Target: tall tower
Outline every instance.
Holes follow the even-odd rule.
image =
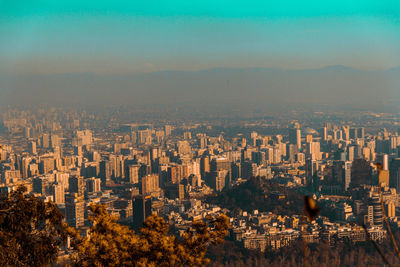
[[[143,223],[146,219],[148,217],[152,214],[152,209],[151,211],[152,202],[151,197],[150,195],[146,196],[140,195],[139,196],[135,196],[133,200],[133,227],[136,231],[137,230],[143,225]]]
[[[28,146],[28,149],[30,154],[35,155],[37,154],[36,143],[37,142],[31,141]]]
[[[318,161],[313,159],[308,159],[305,164],[306,176],[306,182],[307,186],[314,186],[314,179],[313,181],[314,176],[317,172],[319,167],[318,165]]]
[[[400,158],[393,158],[390,164],[390,180],[389,182],[391,187],[395,187],[397,192],[399,192],[400,190]]]
[[[295,124],[292,128],[289,129],[289,143],[292,144],[296,145],[298,150],[302,149],[301,148],[301,133],[300,126],[299,124]]]
[[[210,162],[209,157],[205,156],[206,157],[202,157],[200,163],[200,173],[202,178],[204,179],[205,176],[207,172],[210,172]]]
[[[378,177],[379,185],[384,186],[388,186],[389,184],[390,177],[389,170],[389,158],[387,154],[382,154],[377,157],[376,162],[381,164],[382,168],[380,169],[378,169]]]
[[[332,174],[334,179],[333,178],[334,183],[338,184],[341,186],[341,190],[346,191],[347,191],[350,185],[351,181],[351,172],[352,162],[348,161],[342,161],[338,160],[333,162],[333,170]]]
[[[57,204],[64,204],[65,202],[65,195],[64,188],[63,184],[59,183],[56,183],[52,185],[51,189],[53,197],[53,201]]]
[[[72,227],[78,228],[79,227],[84,226],[84,201],[83,196],[79,196],[78,194],[74,193],[73,194],[69,194],[65,196],[65,214],[67,223]]]
[[[84,194],[85,188],[85,184],[82,176],[72,176],[70,177],[69,178],[69,192],[71,193],[75,193],[79,196],[83,196]]]
[[[348,161],[344,161],[346,162],[343,162],[343,166],[344,182],[344,190],[347,191],[350,185],[351,181],[351,172],[352,162]]]
[[[100,162],[100,177],[103,184],[104,185],[109,184],[111,180],[112,174],[111,164],[110,161],[105,160]]]

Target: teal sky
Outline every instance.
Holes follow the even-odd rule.
[[[195,70],[219,67],[268,67],[288,69],[316,68],[332,65],[343,65],[363,69],[385,69],[400,66],[400,1],[339,1],[150,1],[61,1],[46,1],[0,0],[0,74],[64,73],[69,72],[124,73],[147,72],[166,70]]]

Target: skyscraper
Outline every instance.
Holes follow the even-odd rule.
[[[132,165],[129,165],[129,181],[130,183],[135,184],[139,183],[139,173],[140,165],[136,164]]]
[[[223,190],[225,188],[227,180],[229,181],[229,172],[226,170],[221,170],[217,171],[212,171],[208,173],[206,181],[207,181],[208,185],[216,191],[219,192]]]
[[[306,176],[306,185],[311,187],[314,186],[314,176],[317,172],[319,167],[318,161],[313,159],[308,159],[305,164]]]
[[[36,146],[36,142],[32,141],[30,143],[29,141],[28,149],[30,154],[35,155],[37,154]]]
[[[350,128],[349,133],[349,135],[350,139],[354,139],[358,138],[358,133],[357,128]]]
[[[300,128],[290,128],[289,131],[289,142],[290,144],[294,144],[296,145],[298,150],[302,149],[301,148],[301,132]]]
[[[85,180],[86,184],[86,191],[91,193],[94,192],[100,192],[101,190],[101,180],[99,178],[95,178],[93,177]]]
[[[65,211],[66,221],[69,225],[70,226],[76,228],[83,226],[84,226],[84,201],[83,196],[79,196],[78,194],[74,193],[73,194],[69,194],[65,196]]]
[[[319,134],[320,136],[323,141],[326,141],[327,139],[327,129],[326,127],[322,127],[321,129],[320,127]]]
[[[143,223],[146,219],[148,217],[152,214],[152,200],[150,195],[145,196],[143,195],[138,195],[140,196],[135,196],[133,199],[133,228],[137,231],[143,224]]]
[[[202,178],[204,179],[206,175],[206,173],[210,171],[210,164],[209,157],[205,156],[204,155],[201,159],[200,164],[200,173]]]
[[[70,177],[69,178],[69,192],[71,193],[75,193],[79,196],[83,196],[84,194],[85,188],[85,184],[82,176],[72,176]]]
[[[109,183],[111,182],[112,172],[111,165],[110,161],[105,160],[100,162],[100,176],[101,180],[104,185]]]
[[[357,129],[357,137],[363,139],[365,136],[365,131],[364,127],[361,127]]]
[[[53,201],[57,204],[64,204],[65,202],[65,195],[64,188],[63,184],[59,183],[56,183],[51,186],[51,189],[53,197]]]
[[[157,174],[151,174],[141,178],[141,194],[144,195],[148,195],[156,191],[159,191],[159,175]]]
[[[341,185],[341,190],[346,191],[347,191],[350,185],[351,181],[351,169],[352,163],[349,161],[334,161],[333,166],[333,173],[334,177],[333,181],[335,182],[339,185]]]
[[[373,225],[378,227],[382,227],[383,225],[383,212],[379,194],[374,194],[376,193],[372,194],[370,201],[370,205],[372,205],[373,209]]]
[[[398,193],[400,190],[400,158],[393,158],[390,164],[390,180],[389,182],[391,187],[395,187]]]

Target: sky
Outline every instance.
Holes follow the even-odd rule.
[[[117,74],[143,73],[173,70],[199,70],[211,68],[243,68],[254,67],[288,69],[313,69],[335,65],[342,65],[364,70],[381,70],[400,66],[400,1],[337,0],[317,1],[256,1],[252,0],[242,1],[225,0],[215,1],[202,0],[182,1],[124,1],[26,0],[0,0],[0,75],[17,75],[79,73]]]

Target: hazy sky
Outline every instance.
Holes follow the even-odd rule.
[[[208,1],[204,0],[166,1],[122,1],[26,0],[0,0],[0,74],[41,74],[73,72],[120,73],[150,72],[164,70],[195,70],[218,67],[270,67],[288,69],[317,68],[330,65],[343,65],[363,69],[386,69],[400,65],[400,1],[335,0],[331,1],[249,1]]]

